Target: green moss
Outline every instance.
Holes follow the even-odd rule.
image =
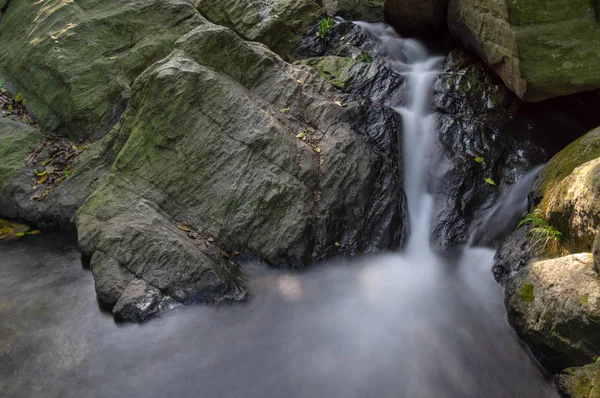
[[[305,64],[314,68],[324,78],[332,83],[336,87],[341,89],[345,88],[348,83],[350,70],[357,62],[350,58],[334,56],[327,56],[325,57],[318,57],[298,62],[298,64]]]
[[[547,164],[542,173],[540,180],[534,188],[534,197],[539,198],[543,198],[540,208],[545,211],[552,191],[561,181],[572,173],[574,169],[590,161],[600,157],[600,128],[597,128],[571,144],[559,153]]]
[[[522,289],[521,292],[521,297],[523,301],[529,303],[533,302],[535,298],[534,295],[534,286],[531,284],[525,284]]]
[[[581,297],[581,305],[585,307],[586,306],[589,304],[589,296],[590,295],[586,294]]]
[[[12,181],[25,166],[25,159],[28,153],[34,149],[42,141],[42,136],[40,132],[26,125],[11,120],[7,118],[0,118],[0,190],[6,190]]]
[[[588,16],[591,10],[590,4],[590,0],[569,0],[567,8],[563,0],[509,0],[507,3],[511,23],[515,25],[544,24],[579,18],[583,16]]]

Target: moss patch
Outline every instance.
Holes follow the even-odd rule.
[[[562,180],[570,175],[575,169],[583,164],[600,157],[600,128],[596,128],[584,136],[572,143],[551,159],[551,160],[544,169],[539,180],[534,188],[534,197],[539,199],[543,198],[540,208],[545,211],[551,192]]]
[[[297,62],[297,64],[305,64],[312,67],[324,78],[332,83],[336,87],[342,89],[348,85],[350,68],[357,62],[350,58],[334,56],[326,56],[324,57],[319,57]]]
[[[523,301],[529,303],[533,302],[535,298],[534,295],[534,286],[531,284],[525,284],[522,289],[521,292],[521,297]]]

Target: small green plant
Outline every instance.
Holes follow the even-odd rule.
[[[369,52],[367,51],[363,53],[363,61],[367,63],[371,63],[373,60],[373,59]]]
[[[1,77],[0,80],[0,88],[1,88],[3,87],[5,83],[3,79]]]
[[[517,224],[517,229],[527,225],[532,226],[528,233],[529,237],[533,240],[532,247],[542,243],[545,248],[550,245],[558,246],[563,236],[563,234],[555,228],[550,225],[543,217],[542,211],[539,208],[530,213],[522,220]]]
[[[323,17],[320,22],[319,29],[319,30],[316,35],[318,39],[325,40],[327,36],[327,35],[332,27],[335,25],[335,21],[331,17],[327,16],[328,17]]]

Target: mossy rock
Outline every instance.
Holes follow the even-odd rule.
[[[74,2],[51,0],[35,2],[11,1],[0,21],[0,76],[11,83],[15,92],[22,92],[27,99],[28,106],[46,131],[54,131],[72,138],[87,137],[99,138],[107,133],[117,121],[129,101],[130,87],[134,79],[147,67],[168,54],[174,41],[205,21],[190,3],[177,0],[85,0]]]
[[[555,372],[571,366],[582,366],[596,359],[600,350],[600,336],[597,332],[600,321],[600,280],[594,269],[592,254],[583,253],[542,261],[533,260],[509,279],[506,288],[506,304],[509,321],[519,334],[531,345],[534,352],[544,363]]]
[[[344,89],[347,85],[350,78],[350,69],[357,62],[347,57],[329,56],[324,56],[296,62],[299,65],[305,64],[314,68],[324,78],[332,83],[336,88]]]
[[[600,362],[596,361],[595,363],[581,367],[568,368],[555,377],[557,388],[565,398],[600,398]]]
[[[537,178],[530,196],[535,206],[539,208],[547,221],[555,228],[563,234],[562,244],[563,248],[571,252],[591,252],[593,243],[600,220],[600,128],[597,128],[571,144],[552,158]]]
[[[25,159],[29,153],[41,142],[43,137],[41,133],[35,129],[22,123],[6,118],[0,117],[0,191],[6,191],[25,166]]]
[[[566,9],[562,0],[450,0],[449,11],[449,30],[468,47],[478,53],[504,81],[509,88],[526,102],[535,102],[554,97],[600,89],[600,76],[597,72],[600,62],[600,27],[597,2],[593,4],[588,0],[573,0]]]
[[[552,191],[563,179],[567,177],[578,167],[590,161],[600,157],[600,127],[593,130],[572,143],[552,158],[544,168],[537,180],[532,191],[532,196],[534,200],[539,201]]]

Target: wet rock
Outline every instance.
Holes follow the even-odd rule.
[[[367,31],[361,26],[351,22],[342,22],[331,28],[325,40],[317,39],[313,33],[316,26],[304,37],[297,52],[305,59],[296,63],[300,65],[304,64],[313,67],[321,76],[329,81],[337,88],[345,93],[350,94],[355,98],[368,98],[374,101],[391,107],[395,107],[403,103],[406,95],[405,78],[391,67],[385,59],[397,57],[402,57],[397,48],[388,48],[386,44]],[[380,29],[386,29],[393,35],[392,28],[380,24]]]
[[[577,0],[570,3],[568,9],[563,8],[561,2],[534,1],[522,2],[503,0],[450,0],[448,18],[450,30],[465,46],[477,52],[515,94],[525,101],[532,102],[600,88],[600,77],[596,71],[597,55],[600,50],[600,28],[597,4],[588,0]]]
[[[436,186],[432,186],[436,203],[432,231],[432,242],[440,249],[452,247],[466,242],[469,237],[469,227],[474,221],[482,218],[507,188],[521,178],[536,165],[543,163],[546,156],[545,151],[531,140],[532,135],[516,138],[512,133],[521,129],[514,124],[518,117],[520,101],[476,59],[462,51],[452,51],[445,61],[442,73],[434,85],[433,101],[437,120],[438,137],[431,163],[436,166],[432,171],[433,180],[438,182]],[[536,130],[530,125],[530,130]]]
[[[448,0],[385,0],[385,21],[396,28],[400,32],[430,34],[434,31],[441,31],[447,27],[447,18]]]
[[[22,92],[27,100],[27,105],[47,132],[54,131],[74,138],[85,137],[100,137],[106,134],[117,121],[129,101],[131,84],[140,72],[169,53],[171,44],[178,38],[205,21],[190,3],[177,0],[109,0],[105,1],[86,0],[78,2],[63,2],[50,8],[46,2],[27,3],[11,1],[0,21],[0,76],[12,85],[16,92]]]
[[[118,320],[132,322],[143,322],[162,313],[168,307],[169,302],[160,291],[143,280],[135,279],[129,283],[113,308],[113,313]]]
[[[549,260],[532,262],[517,273],[506,285],[506,303],[509,321],[525,341],[530,344],[535,354],[553,371],[558,371],[567,367],[582,366],[594,361],[600,351],[600,337],[597,332],[600,321],[600,280],[593,267],[592,254],[584,253]]]
[[[565,398],[595,398],[600,397],[600,363],[596,362],[595,363],[581,367],[568,368],[555,377],[556,384],[559,391]]]
[[[492,271],[497,282],[505,287],[508,281],[526,266],[534,255],[532,246],[527,236],[527,228],[520,228],[503,241],[495,255]]]

